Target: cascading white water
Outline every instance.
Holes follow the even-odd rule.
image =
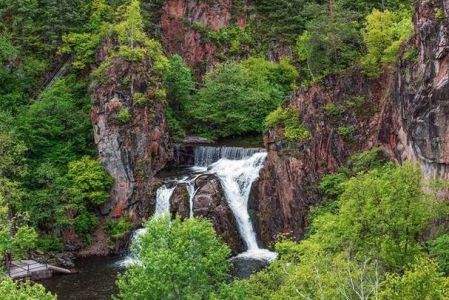
[[[259,248],[256,236],[248,211],[248,201],[253,182],[259,177],[259,173],[264,164],[267,154],[259,151],[251,156],[238,160],[221,159],[210,166],[210,172],[215,173],[220,180],[228,203],[236,219],[240,234],[247,247],[247,251],[238,256],[242,256],[272,260],[278,255],[265,249]]]
[[[207,167],[221,159],[238,160],[250,157],[257,153],[259,153],[264,150],[260,148],[252,148],[230,147],[223,147],[203,146],[199,146],[194,149],[194,166],[198,168],[199,167]]]
[[[176,180],[162,186],[156,191],[156,207],[154,216],[160,216],[170,212],[170,199],[175,189],[178,184],[185,184],[189,195],[190,213],[190,217],[193,217],[193,200],[196,193],[195,186],[195,181],[201,174],[210,173],[214,173],[219,179],[223,188],[227,202],[235,217],[238,226],[239,232],[247,247],[247,251],[237,256],[259,259],[272,260],[276,258],[277,254],[258,247],[256,235],[248,211],[248,202],[253,182],[259,177],[259,173],[263,166],[267,155],[264,149],[258,148],[222,147],[200,146],[194,149],[194,155],[195,162],[191,170],[197,172],[193,175],[180,177]],[[141,234],[145,234],[145,229],[137,229],[132,236],[132,242],[134,247],[138,247]],[[121,264],[126,266],[137,261],[135,256],[129,255]]]
[[[163,185],[157,190],[156,195],[156,206],[154,216],[160,216],[166,214],[170,212],[170,199],[176,186],[174,186],[170,188],[166,185]]]
[[[189,216],[191,218],[193,218],[193,200],[195,196],[196,192],[195,187],[195,181],[197,177],[195,177],[195,178],[191,180],[186,182],[186,186],[189,196],[189,205],[190,209]]]
[[[174,190],[176,186],[170,187],[166,186],[168,185],[163,185],[157,190],[156,195],[156,205],[155,210],[154,217],[162,216],[170,212],[170,204],[169,202]],[[141,236],[146,232],[146,228],[139,228],[133,232],[131,239],[131,243],[135,249],[134,248],[134,253],[139,253],[140,240]],[[120,266],[126,267],[139,261],[135,254],[129,254],[121,261],[119,263]]]

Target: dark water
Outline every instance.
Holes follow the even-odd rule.
[[[68,275],[56,275],[49,279],[40,281],[49,291],[58,296],[58,300],[74,299],[78,300],[89,299],[95,300],[110,299],[112,295],[116,294],[118,290],[115,283],[118,273],[124,270],[118,263],[122,258],[120,257],[91,257],[76,260],[75,264],[79,273]]]

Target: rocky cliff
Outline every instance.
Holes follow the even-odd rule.
[[[263,241],[267,243],[274,241],[279,234],[288,234],[299,240],[303,235],[310,207],[320,202],[319,181],[324,174],[332,172],[345,163],[351,154],[369,149],[376,144],[382,146],[391,159],[401,162],[405,160],[417,161],[421,165],[426,176],[436,176],[448,178],[449,149],[448,140],[449,135],[448,108],[449,94],[448,19],[449,1],[445,0],[418,1],[414,18],[415,35],[404,48],[400,61],[395,68],[385,70],[384,75],[375,80],[367,78],[357,70],[353,70],[344,75],[327,77],[323,82],[308,89],[299,91],[292,96],[288,105],[298,111],[298,116],[311,133],[311,139],[302,143],[290,143],[285,141],[282,128],[273,129],[265,135],[265,144],[269,154],[258,184],[254,189],[251,206],[255,212],[257,229]],[[437,12],[442,12],[445,17],[438,16]]]
[[[244,5],[242,1],[228,0],[205,1],[203,0],[167,0],[163,7],[160,20],[163,45],[168,54],[180,54],[189,65],[199,72],[204,72],[205,68],[212,65],[216,60],[217,45],[207,37],[207,30],[217,31],[232,24],[236,24],[241,27],[245,25],[245,18],[241,13]]]
[[[216,176],[212,175],[201,175],[195,180],[194,187],[196,192],[192,200],[192,210],[193,216],[206,218],[211,221],[217,234],[229,245],[234,254],[238,254],[244,250],[244,244],[239,234],[237,224],[234,216],[227,202],[222,188],[220,182]],[[178,185],[173,194],[170,200],[170,210],[174,218],[177,215],[183,218],[189,217],[190,213],[190,209],[189,196],[185,185]]]
[[[161,170],[172,156],[164,114],[164,102],[157,99],[155,92],[160,84],[154,81],[155,76],[152,72],[153,68],[153,62],[148,56],[140,62],[131,62],[111,53],[115,46],[113,39],[107,39],[97,54],[97,67],[107,60],[94,74],[98,73],[91,87],[93,105],[91,116],[94,127],[94,134],[99,156],[108,171],[114,178],[114,184],[111,191],[111,199],[101,207],[102,214],[117,218],[126,213],[134,220],[138,220],[151,214],[154,209],[154,174]]]

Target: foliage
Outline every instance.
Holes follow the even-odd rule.
[[[272,40],[270,39],[275,39],[285,43],[292,43],[297,36],[299,34],[304,30],[306,22],[311,17],[307,9],[307,1],[303,0],[295,0],[291,1],[285,0],[278,1],[268,0],[255,0],[256,9],[260,17],[260,24],[257,29],[263,39]]]
[[[41,251],[45,253],[51,252],[55,252],[58,253],[63,251],[64,249],[64,243],[62,239],[58,237],[54,236],[48,236],[50,235],[42,236],[42,235],[38,237],[36,248]]]
[[[72,63],[73,67],[77,69],[84,69],[94,62],[94,57],[98,47],[106,36],[108,35],[112,25],[111,22],[110,17],[112,13],[111,7],[107,4],[105,0],[93,0],[91,6],[90,20],[84,27],[84,31],[80,33],[76,32],[72,32],[63,36],[64,46],[59,50],[63,53],[75,53],[75,57]]]
[[[195,98],[187,103],[186,108],[187,114],[193,118],[194,124],[194,131],[213,138],[240,135],[256,132],[261,132],[263,128],[263,121],[267,114],[278,106],[293,86],[297,75],[296,71],[288,62],[284,61],[278,64],[257,58],[251,58],[240,63],[230,62],[219,66],[206,74],[204,87],[199,90]]]
[[[405,271],[404,275],[390,274],[387,277],[384,289],[380,295],[380,299],[391,300],[414,299],[430,299],[441,300],[446,299],[449,294],[449,279],[438,272],[438,267],[436,263],[427,258],[420,258],[418,261]]]
[[[22,282],[16,282],[10,279],[2,279],[0,282],[0,294],[4,300],[56,300],[56,297],[49,292],[46,292],[44,287],[42,285],[28,281]]]
[[[404,9],[397,11],[388,11],[390,10],[381,11],[374,9],[366,18],[366,25],[363,31],[363,39],[367,49],[367,53],[362,60],[362,64],[366,73],[370,76],[378,76],[380,72],[380,68],[382,64],[386,64],[394,62],[397,57],[401,44],[409,38],[413,31],[411,19],[411,13],[409,9]]]
[[[65,225],[73,224],[77,233],[85,235],[91,232],[95,227],[97,223],[97,216],[91,211],[109,198],[109,190],[112,185],[113,181],[112,177],[107,173],[100,162],[87,156],[85,156],[80,159],[69,163],[67,173],[60,183],[63,188],[64,202],[60,205],[62,209],[60,212],[61,216],[59,222]]]
[[[444,234],[429,242],[429,249],[430,254],[435,260],[438,264],[439,269],[447,275],[449,274],[449,234]]]
[[[105,225],[105,228],[109,236],[112,240],[120,240],[132,231],[132,224],[131,220],[127,217],[123,217],[117,220],[108,220]]]
[[[19,137],[24,141],[29,151],[29,156],[33,161],[34,166],[50,161],[53,165],[66,166],[69,161],[77,158],[80,154],[88,152],[91,145],[92,136],[89,115],[90,101],[85,94],[85,90],[86,86],[81,82],[77,81],[73,76],[69,78],[57,80],[51,87],[42,94],[40,100],[35,102],[22,112],[18,119],[18,124],[17,124]]]
[[[131,121],[132,117],[131,113],[129,109],[130,108],[123,107],[117,112],[116,117],[116,119],[118,123],[123,125],[128,123]]]
[[[284,128],[284,136],[287,140],[297,142],[302,142],[308,140],[310,137],[310,133],[304,125],[300,120],[299,116],[299,112],[292,108],[286,108],[278,107],[275,111],[271,112],[265,119],[265,127],[268,129],[274,127],[280,126]]]
[[[353,157],[353,170],[339,172],[346,174],[327,179],[322,185],[327,188],[331,186],[332,195],[339,195],[338,208],[333,204],[313,217],[313,229],[305,240],[299,243],[291,242],[278,243],[276,247],[280,254],[280,258],[265,270],[244,281],[235,282],[228,287],[232,292],[233,288],[243,290],[244,295],[241,299],[360,299],[376,298],[393,299],[440,299],[446,293],[447,279],[438,273],[436,264],[427,260],[421,260],[423,255],[421,242],[418,238],[435,212],[437,204],[423,192],[423,184],[419,170],[411,165],[396,167],[389,165],[381,165],[377,158],[378,149]],[[374,168],[370,171],[362,170],[362,166]]]
[[[148,104],[149,102],[147,98],[144,94],[140,93],[134,93],[133,96],[133,104],[138,106],[142,107]]]
[[[297,40],[296,47],[296,53],[301,64],[302,69],[306,71],[301,74],[304,79],[304,84],[313,83],[330,74],[337,73],[353,65],[359,58],[362,45],[360,34],[358,30],[357,15],[353,12],[331,3],[330,1],[329,6],[325,5],[318,5],[310,6],[313,8],[315,17],[306,23],[305,29]]]
[[[164,85],[167,91],[167,98],[171,106],[177,111],[181,111],[186,102],[190,100],[195,87],[195,83],[193,77],[192,72],[184,62],[181,56],[177,55],[173,55],[169,60],[167,70],[164,77]]]
[[[119,277],[118,284],[120,290],[119,299],[206,299],[208,295],[227,279],[227,273],[230,264],[226,261],[230,254],[229,248],[218,239],[211,224],[207,220],[197,219],[188,219],[184,221],[177,219],[170,221],[168,217],[150,219],[146,226],[147,232],[142,236],[138,247],[133,249],[141,262],[130,267],[124,274]]]

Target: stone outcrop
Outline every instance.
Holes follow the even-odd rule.
[[[214,1],[196,0],[167,0],[163,7],[161,15],[161,26],[162,40],[164,47],[169,54],[179,54],[185,59],[186,63],[200,72],[204,72],[205,67],[212,65],[216,60],[216,56],[217,46],[206,37],[204,33],[205,30],[217,30],[229,26],[232,22],[241,26],[245,25],[245,17],[234,16],[233,13],[237,1],[233,0],[218,0]]]
[[[213,175],[200,175],[195,181],[195,188],[196,192],[193,201],[193,215],[196,217],[202,217],[210,220],[212,223],[216,232],[226,243],[230,247],[234,254],[240,253],[244,250],[243,241],[241,240],[235,218],[227,203],[219,180]],[[189,196],[185,184],[180,184],[175,190],[170,200],[170,204],[172,216],[178,215],[183,218],[188,218],[190,211]]]
[[[310,207],[320,202],[319,181],[324,174],[334,172],[338,167],[343,165],[351,154],[369,149],[376,144],[382,146],[391,159],[400,162],[407,160],[417,161],[422,167],[425,175],[449,178],[448,168],[449,162],[449,42],[448,19],[449,1],[445,0],[418,1],[414,18],[415,35],[404,48],[402,58],[395,69],[386,70],[381,78],[373,80],[367,78],[355,69],[345,75],[327,77],[323,82],[308,89],[299,91],[290,98],[289,105],[299,111],[298,115],[310,132],[311,138],[305,142],[296,144],[284,141],[282,128],[273,129],[265,135],[265,142],[268,152],[268,157],[258,183],[253,190],[251,206],[255,212],[257,229],[263,241],[267,243],[274,241],[279,234],[286,234],[301,239],[308,222],[307,215]],[[444,17],[437,18],[437,11],[443,13]],[[408,53],[417,52],[416,60]]]
[[[333,172],[346,161],[351,154],[369,148],[375,144],[378,123],[381,115],[378,99],[387,92],[388,86],[384,84],[389,78],[379,81],[370,81],[357,70],[345,76],[331,76],[327,78],[319,85],[314,86],[307,90],[300,90],[292,96],[289,102],[289,106],[297,110],[300,118],[308,129],[312,138],[302,143],[294,143],[286,141],[283,137],[283,128],[277,128],[270,131],[266,134],[264,140],[268,153],[264,168],[261,172],[260,177],[252,192],[250,206],[255,213],[256,227],[261,239],[265,243],[273,242],[279,234],[287,235],[298,239],[302,237],[307,224],[307,217],[310,206],[319,203],[321,197],[318,187],[319,180],[325,174]]]
[[[394,94],[391,98],[390,120],[386,119],[382,124],[384,132],[388,132],[388,121],[393,122],[395,131],[392,148],[398,159],[403,160],[407,159],[417,161],[421,164],[425,175],[429,177],[437,177],[449,179],[449,57],[449,0],[418,1],[414,18],[415,35],[410,44],[416,55],[416,59],[400,61],[394,83]],[[383,143],[389,142],[382,139]]]
[[[114,46],[114,41],[107,39],[97,54],[97,66],[107,59],[111,60],[109,64],[91,86],[91,93],[93,101],[91,116],[94,129],[94,136],[100,159],[114,179],[114,184],[111,191],[111,199],[101,207],[101,214],[119,218],[125,213],[135,220],[139,220],[154,212],[154,191],[157,183],[153,176],[164,167],[167,161],[171,159],[172,153],[167,132],[163,102],[154,99],[154,90],[158,84],[150,84],[152,73],[153,64],[150,58],[146,58],[140,63],[131,63],[118,56],[108,57],[108,53]],[[132,98],[135,93],[140,93],[150,101],[149,105],[135,105]],[[118,114],[125,109],[130,113],[129,120],[118,120]]]

